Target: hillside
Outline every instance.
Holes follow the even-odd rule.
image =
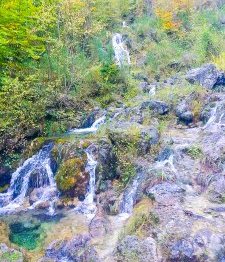
[[[225,262],[224,200],[225,191],[225,1],[161,0],[1,0],[0,5],[0,242],[0,261],[79,262],[103,261],[172,262]]]

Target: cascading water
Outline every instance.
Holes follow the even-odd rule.
[[[96,132],[101,125],[104,124],[105,120],[106,120],[106,116],[103,116],[99,118],[91,125],[93,126],[86,128],[82,128],[72,129],[69,133],[79,134],[83,134],[92,133]]]
[[[42,201],[55,201],[58,194],[53,172],[51,166],[51,151],[53,147],[53,143],[49,143],[51,144],[46,145],[35,155],[25,161],[12,175],[12,177],[8,191],[5,193],[0,194],[0,214],[10,213],[14,212],[19,209],[23,209],[23,205],[26,201],[26,199],[29,195],[30,185],[31,183],[33,188],[43,188],[42,196],[29,208],[32,208]],[[50,209],[51,213],[54,212]]]
[[[139,175],[137,175],[137,176],[127,188],[124,192],[122,200],[120,204],[120,213],[125,214],[131,214],[134,206],[136,197],[139,184]]]
[[[89,182],[88,189],[87,193],[83,202],[79,202],[81,203],[75,208],[75,210],[77,213],[86,214],[91,214],[95,212],[96,210],[96,206],[94,202],[95,190],[96,172],[97,162],[94,158],[94,154],[93,152],[95,148],[94,145],[90,145],[86,150],[87,157],[87,161],[86,170],[89,174],[90,178]]]
[[[209,119],[205,125],[202,129],[205,130],[209,130],[211,132],[216,132],[220,130],[221,130],[222,127],[225,127],[225,114],[224,109],[225,111],[225,106],[223,102],[217,102],[216,106],[212,109],[210,118]]]
[[[118,33],[117,33],[113,35],[112,39],[112,43],[115,55],[116,64],[120,67],[121,67],[126,64],[130,64],[131,63],[129,51],[128,51],[124,42],[123,39],[122,35]]]

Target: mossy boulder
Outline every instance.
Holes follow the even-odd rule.
[[[60,166],[56,175],[56,181],[58,189],[60,190],[63,195],[73,197],[84,197],[86,193],[86,191],[88,184],[89,178],[89,174],[85,171],[86,161],[86,156],[83,155],[82,157],[73,157],[63,161]]]

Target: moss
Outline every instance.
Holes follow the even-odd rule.
[[[86,181],[87,179],[87,175],[85,171],[85,169],[86,157],[77,157],[69,159],[68,159],[63,162],[60,167],[57,173],[56,178],[56,182],[59,190],[64,193],[68,192],[72,190],[76,187],[82,187],[82,182]]]
[[[157,216],[152,212],[151,213],[152,205],[152,201],[148,199],[143,199],[134,209],[133,213],[125,227],[120,237],[122,238],[128,235],[135,235],[139,237],[144,237],[148,235],[149,230],[157,224],[158,224],[159,220]]]
[[[22,254],[18,252],[12,252],[14,253],[10,252],[6,252],[1,255],[0,256],[0,261],[3,260],[1,261],[6,261],[10,262],[17,261],[21,259],[22,259]]]

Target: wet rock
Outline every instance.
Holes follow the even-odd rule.
[[[4,167],[0,167],[0,191],[2,187],[3,188],[6,187],[10,184],[11,178],[11,170],[8,168]]]
[[[109,189],[111,190],[108,190],[99,194],[98,197],[98,201],[101,206],[105,212],[109,215],[115,215],[113,214],[117,213],[116,206],[116,202],[118,199],[118,197],[116,193],[113,189]]]
[[[89,232],[92,238],[93,237],[102,237],[106,235],[110,230],[110,222],[107,217],[102,207],[100,206],[98,206],[98,209],[95,216],[91,221],[89,227]]]
[[[117,159],[115,154],[113,150],[113,147],[110,141],[106,139],[101,139],[98,143],[96,150],[96,155],[98,163],[96,170],[96,174],[97,186],[96,188],[97,192],[104,191],[108,190],[107,182],[108,180],[112,180],[119,177],[118,176],[116,169],[117,169]]]
[[[65,261],[70,262],[88,262],[92,261],[99,262],[100,260],[95,249],[94,248],[90,243],[90,237],[91,236],[83,234],[85,235],[78,235],[72,239],[68,240],[57,240],[50,244],[45,253],[45,256],[38,262],[46,262],[50,261],[59,262]]]
[[[215,65],[211,64],[206,64],[201,67],[194,69],[190,70],[187,74],[186,76],[186,80],[192,84],[198,84],[204,87],[212,90],[217,83],[219,76],[220,78],[220,73],[217,69]]]
[[[3,262],[7,262],[11,261],[16,262],[23,262],[25,261],[24,257],[22,253],[14,249],[10,248],[5,244],[0,244],[0,261]]]
[[[126,236],[117,246],[115,252],[115,256],[118,262],[119,261],[123,261],[127,262],[132,261],[147,262],[145,261],[157,262],[161,261],[160,258],[160,253],[157,247],[156,241],[153,238],[149,237],[141,241],[138,237],[134,236]]]
[[[141,110],[145,109],[149,109],[153,111],[155,114],[164,115],[168,113],[169,112],[169,108],[168,104],[162,101],[150,100],[151,101],[147,101],[143,102],[140,108]]]

